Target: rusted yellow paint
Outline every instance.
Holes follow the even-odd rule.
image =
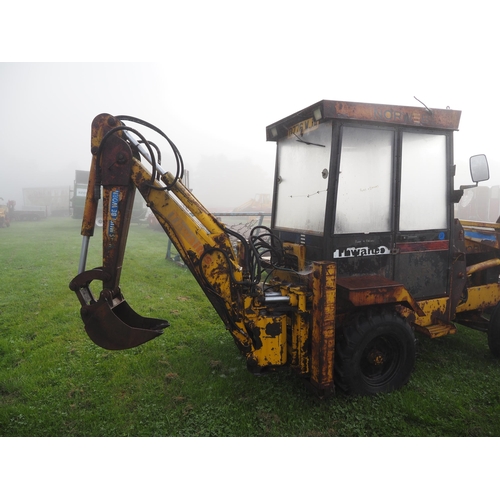
[[[426,335],[431,338],[435,338],[451,334],[456,333],[456,326],[452,323],[439,318],[446,318],[447,314],[449,299],[447,296],[441,298],[425,300],[416,302],[423,314],[419,316],[415,316],[408,308],[400,308],[399,311],[402,316],[407,317],[411,315],[413,327],[418,331]]]
[[[286,253],[295,256],[297,259],[297,270],[302,271],[306,268],[306,246],[301,244],[291,243],[286,243],[283,248]]]
[[[432,316],[437,314],[440,316],[445,316],[448,305],[449,297],[443,297],[441,298],[431,299],[417,302],[420,308],[424,313],[424,316],[417,317],[415,320],[415,324],[423,326],[428,326],[433,323]]]
[[[291,317],[291,340],[289,361],[292,368],[303,374],[309,373],[310,367],[310,360],[308,344],[310,333],[308,303],[307,305],[308,294],[303,290],[298,287],[291,287],[287,292],[290,298],[290,304],[298,309]]]
[[[335,343],[335,321],[336,299],[336,266],[334,262],[314,262],[312,276],[312,291],[313,295],[312,314],[311,359],[311,383],[319,393],[325,394],[334,390],[334,365]]]
[[[382,276],[376,275],[364,275],[358,276],[342,277],[338,279],[339,292],[343,298],[348,299],[355,307],[363,307],[372,305],[391,304],[404,304],[415,312],[420,316],[424,315],[418,303],[401,283],[395,282]]]
[[[495,306],[500,300],[500,284],[496,283],[467,288],[467,301],[458,305],[456,312],[459,313],[467,311],[479,310],[483,310],[489,307]]]
[[[82,236],[93,236],[99,199],[95,197],[96,179],[96,158],[94,154],[92,159],[91,168],[90,168],[88,185],[82,221],[81,232]],[[100,191],[100,186],[97,187]]]
[[[287,361],[287,346],[286,342],[287,318],[285,314],[277,316],[256,316],[251,323],[254,334],[258,339],[258,348],[253,350],[249,357],[256,362],[259,367],[276,366],[285,365]]]
[[[466,272],[468,276],[472,275],[472,274],[477,272],[484,271],[493,267],[495,267],[500,266],[500,259],[498,258],[494,258],[496,259],[492,259],[469,266],[466,268]]]

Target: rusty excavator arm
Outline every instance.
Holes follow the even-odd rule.
[[[335,267],[333,263],[314,263],[311,271],[269,288],[263,285],[261,277],[270,261],[280,262],[280,247],[267,228],[259,228],[260,235],[253,233],[248,241],[228,228],[209,213],[182,183],[183,165],[181,156],[174,144],[159,129],[138,119],[101,114],[93,120],[91,144],[92,161],[82,227],[83,239],[78,274],[70,283],[70,289],[76,293],[81,305],[81,316],[89,337],[101,347],[115,350],[135,347],[161,335],[169,321],[140,316],[127,303],[120,290],[120,277],[136,188],[143,197],[247,359],[248,368],[253,371],[289,364],[303,375],[308,375],[318,390],[325,392],[333,390]],[[161,170],[159,149],[133,128],[123,123],[133,121],[151,128],[162,135],[172,148],[177,164],[176,175]],[[103,266],[90,270],[85,269],[90,237],[93,233],[101,190],[103,203]],[[94,297],[89,285],[96,280],[103,282],[99,298]],[[148,170],[140,160],[145,158],[152,166]]]

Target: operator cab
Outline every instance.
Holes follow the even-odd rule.
[[[305,246],[306,261],[336,260],[338,277],[379,276],[381,285],[386,280],[402,283],[416,299],[447,295],[450,286],[449,265],[454,235],[454,191],[453,132],[458,129],[461,111],[323,100],[267,127],[267,140],[277,142],[272,221],[272,230],[283,242]]]

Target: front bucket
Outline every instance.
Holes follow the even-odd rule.
[[[110,350],[121,350],[136,347],[155,338],[163,333],[163,329],[169,326],[168,321],[159,319],[143,317],[136,313],[124,299],[112,308],[106,300],[100,300],[92,304],[83,306],[81,310],[81,316],[85,325],[85,330],[92,341],[101,347]]]

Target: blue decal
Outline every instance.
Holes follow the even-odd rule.
[[[112,218],[116,218],[118,214],[119,190],[113,190],[111,194],[111,199],[110,214]]]
[[[482,233],[475,231],[465,231],[465,236],[470,238],[482,240],[487,241],[492,241],[492,242],[496,241],[496,237],[494,234],[490,234]]]
[[[445,238],[445,234],[444,232],[440,232],[438,236],[439,240],[444,240]]]

